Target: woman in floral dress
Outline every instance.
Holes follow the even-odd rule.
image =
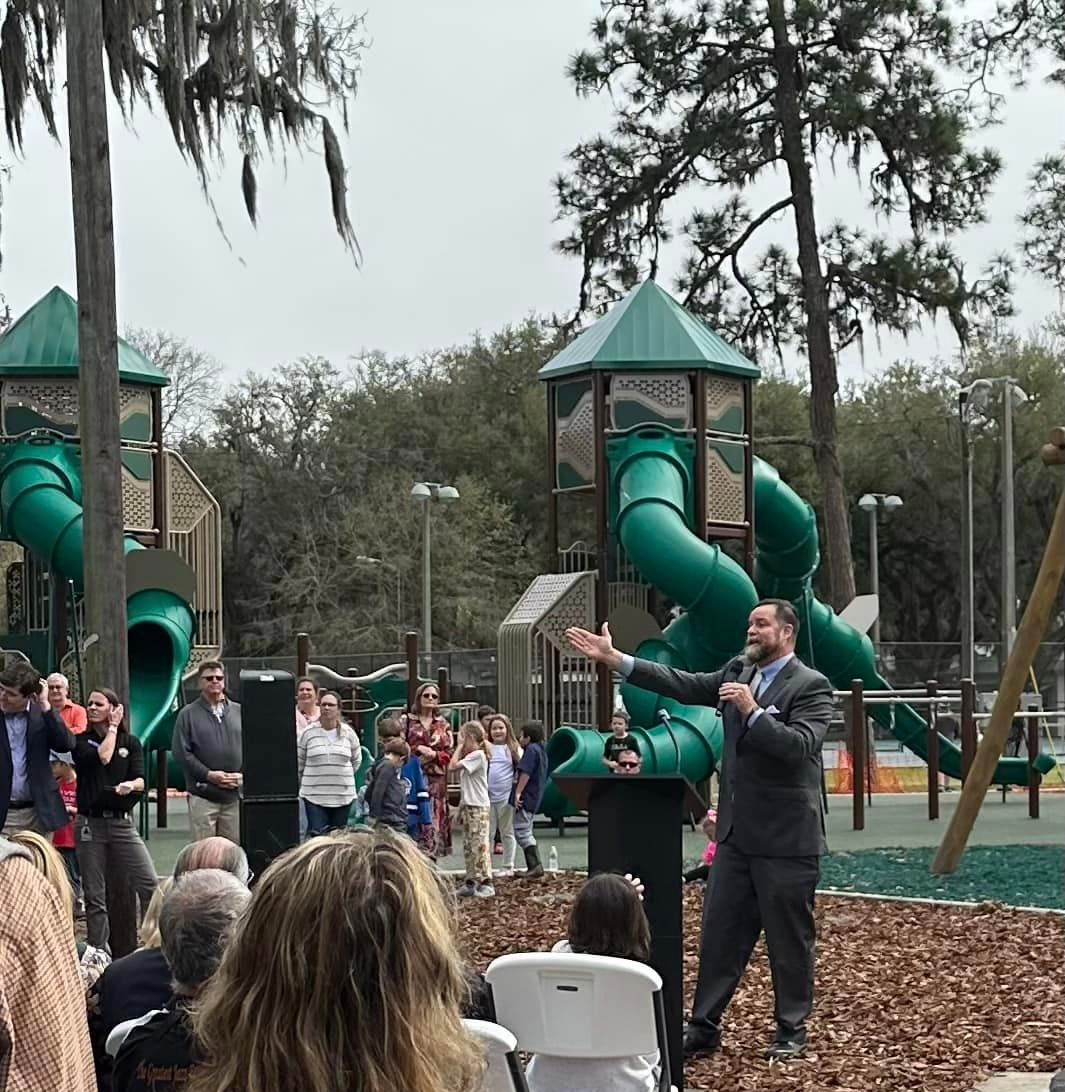
[[[423,848],[430,857],[448,856],[453,848],[447,788],[447,771],[452,751],[452,738],[449,724],[439,712],[440,693],[436,683],[424,683],[416,691],[412,709],[405,717],[404,734],[413,754],[420,760],[430,795],[432,826],[423,829]]]

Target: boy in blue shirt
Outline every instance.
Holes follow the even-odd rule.
[[[526,877],[540,877],[545,875],[533,831],[533,820],[542,798],[547,776],[548,764],[545,747],[543,725],[537,721],[529,721],[523,726],[521,740],[523,754],[516,768],[516,778],[510,801],[515,809],[514,820],[514,832],[518,845],[522,847],[527,865]]]
[[[399,776],[406,788],[406,829],[409,836],[416,842],[420,842],[423,828],[430,825],[432,821],[429,792],[419,758],[412,753],[400,769]],[[402,725],[394,718],[388,718],[379,722],[378,729],[379,748],[383,748],[384,744],[390,739],[402,739],[403,733]]]

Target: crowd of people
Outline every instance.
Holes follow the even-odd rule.
[[[223,665],[209,661],[199,668],[200,697],[176,717],[173,750],[185,769],[192,836],[169,877],[160,882],[130,813],[146,787],[143,755],[117,693],[93,689],[82,711],[61,676],[45,681],[26,663],[0,670],[0,710],[5,722],[0,770],[11,786],[0,802],[0,1087],[127,1092],[264,1092],[281,1089],[471,1090],[479,1086],[485,1059],[462,1018],[492,1016],[491,992],[461,957],[455,896],[492,898],[495,836],[506,869],[523,848],[527,877],[544,874],[532,828],[549,770],[541,724],[529,721],[516,733],[508,717],[486,707],[453,731],[434,684],[421,685],[410,710],[379,722],[377,753],[361,793],[356,788],[364,753],[356,731],[342,719],[340,697],[301,678],[294,713],[300,797],[307,837],[275,859],[255,884],[238,837],[242,786],[241,707],[226,695]],[[707,813],[707,853],[685,880],[708,880],[700,973],[684,1054],[706,1054],[720,1042],[721,1017],[762,926],[770,934],[779,1030],[769,1055],[782,1060],[804,1052],[813,950],[811,890],[824,830],[774,813],[750,825],[730,778],[747,757],[728,750],[736,734],[803,784],[822,737],[821,679],[794,660],[795,618],[774,600],[752,612],[747,653],[757,667],[750,679],[689,675],[617,653],[605,632],[570,631],[572,644],[650,689],[699,700],[728,702],[721,813]],[[647,962],[651,943],[638,880],[595,875],[581,888],[556,949]],[[537,1055],[526,1071],[532,1092],[592,1087],[647,1092],[656,1087],[660,1059],[654,1054],[599,1061]],[[131,887],[142,919],[138,950],[110,961],[107,883]],[[618,711],[603,749],[603,768],[620,777],[641,771],[640,737]],[[452,850],[450,787],[457,781],[466,875],[457,890],[435,864]],[[768,840],[755,837],[771,820],[789,823]],[[74,921],[83,908],[86,940],[76,944]],[[788,928],[800,939],[784,949],[777,938]],[[797,897],[780,898],[781,884],[793,884]]]
[[[461,954],[454,891],[413,838],[381,825],[316,835],[278,857],[249,892],[250,873],[243,849],[218,835],[186,845],[169,877],[156,888],[141,927],[141,947],[86,980],[76,954],[70,882],[58,853],[44,837],[26,831],[0,842],[0,1087],[21,1092],[269,1092],[289,1088],[326,1092],[339,1088],[374,1088],[382,1092],[469,1092],[480,1087],[485,1061],[481,1046],[463,1023],[463,1018],[492,1018],[491,994]],[[587,882],[574,903],[568,931],[554,950],[647,960],[650,940],[638,880],[602,875]],[[590,1062],[538,1055],[527,1072],[532,1092],[558,1092],[579,1087],[654,1088],[656,1056]],[[38,838],[38,856],[15,839]]]

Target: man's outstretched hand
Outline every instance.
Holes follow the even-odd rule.
[[[578,652],[592,660],[603,663],[615,670],[621,665],[621,653],[614,648],[608,624],[604,623],[599,635],[578,627],[569,628],[565,634],[566,639]]]

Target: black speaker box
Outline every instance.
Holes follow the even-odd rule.
[[[295,724],[295,679],[291,673],[280,671],[245,670],[240,673],[240,687],[242,714],[243,792],[245,801],[260,798],[297,797],[299,792]]]
[[[294,796],[271,799],[243,799],[241,809],[241,829],[242,843],[248,858],[250,868],[259,877],[273,859],[299,842],[299,799]]]

